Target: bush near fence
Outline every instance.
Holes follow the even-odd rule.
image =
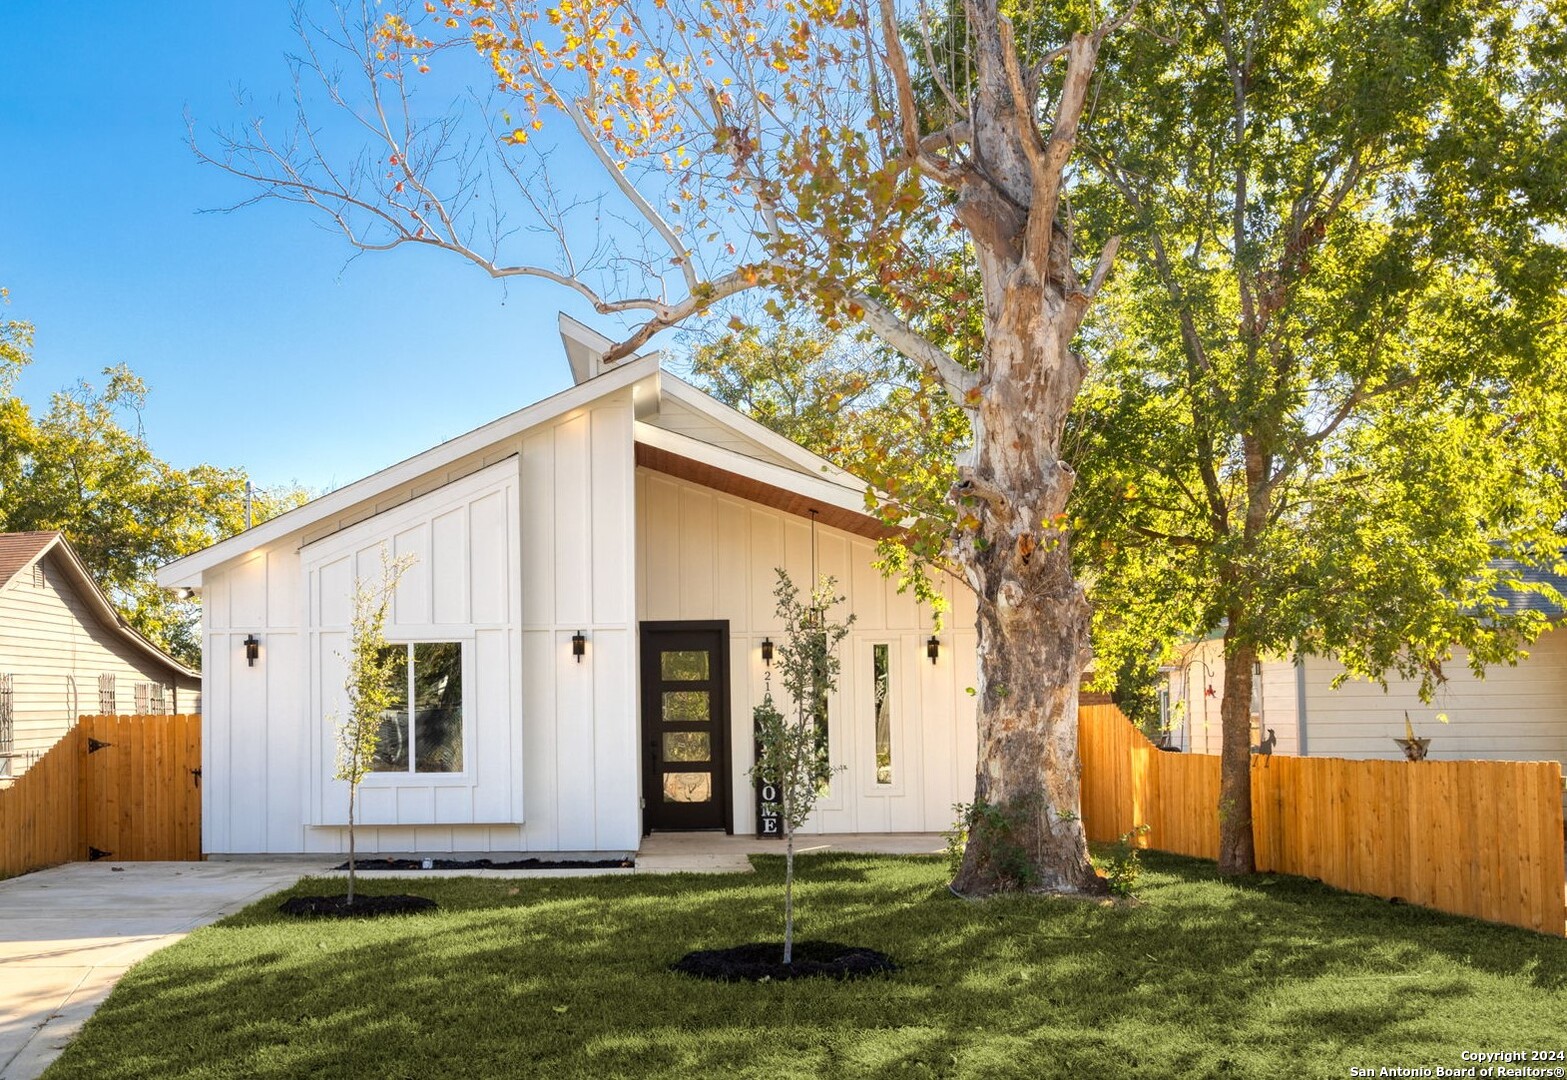
[[[0,795],[0,878],[88,857],[95,851],[118,860],[200,860],[200,717],[195,715],[141,715],[137,716],[83,716],[70,731]]]
[[[1567,934],[1567,893],[1564,889],[1562,770],[1558,762],[1469,761],[1417,762],[1256,755],[1252,759],[1252,808],[1257,870],[1313,877],[1333,886],[1558,935]],[[1139,843],[1150,848],[1209,859],[1217,859],[1220,757],[1159,751],[1113,705],[1084,707],[1079,714],[1083,822],[1091,841],[1112,841],[1142,823],[1150,827]]]

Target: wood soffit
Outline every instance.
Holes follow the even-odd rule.
[[[636,446],[636,464],[657,472],[808,519],[812,510],[818,511],[817,520],[822,524],[879,541],[893,532],[875,517],[818,502],[803,495],[638,442]]]

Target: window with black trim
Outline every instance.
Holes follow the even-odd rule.
[[[891,785],[893,781],[890,681],[890,644],[872,644],[875,762],[875,781],[877,785]]]
[[[463,771],[463,644],[459,642],[420,642],[388,646],[388,654],[392,661],[387,687],[392,703],[383,713],[379,741],[370,771],[380,773],[455,773]]]

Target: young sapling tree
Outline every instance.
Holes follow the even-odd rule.
[[[389,680],[396,660],[384,635],[386,618],[399,581],[415,559],[411,554],[394,558],[383,548],[380,576],[372,581],[356,577],[353,598],[353,609],[345,683],[348,713],[338,725],[338,760],[335,778],[348,783],[348,879],[346,903],[352,907],[356,889],[355,834],[358,785],[373,768],[386,711],[394,702]]]
[[[837,649],[855,619],[851,613],[842,623],[829,621],[826,613],[845,598],[834,594],[835,580],[827,576],[816,582],[807,603],[801,602],[800,591],[784,569],[777,569],[776,614],[784,622],[783,640],[777,651],[777,664],[788,703],[786,712],[779,712],[769,691],[753,712],[759,746],[752,777],[777,787],[786,858],[784,964],[793,963],[793,915],[794,833],[806,820],[830,782],[832,770],[826,740],[826,707],[829,696],[836,688],[840,665]]]

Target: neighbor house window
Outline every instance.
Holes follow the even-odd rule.
[[[117,709],[115,679],[112,673],[98,676],[99,715],[114,715]]]
[[[379,742],[371,770],[378,772],[453,773],[463,770],[462,646],[460,642],[422,642],[389,646],[388,653],[393,660],[388,685],[393,703],[383,712]]]
[[[167,707],[166,688],[163,684],[150,684],[151,706],[152,713],[158,715],[166,715],[168,711]]]
[[[11,769],[11,759],[14,752],[14,710],[12,690],[12,676],[8,674],[0,674],[0,776],[9,776]]]
[[[136,715],[145,715],[149,712],[152,683],[137,683],[134,687],[134,702]]]
[[[874,724],[876,779],[877,785],[889,785],[893,783],[890,683],[890,646],[886,644],[873,644],[872,648],[873,676]]]

